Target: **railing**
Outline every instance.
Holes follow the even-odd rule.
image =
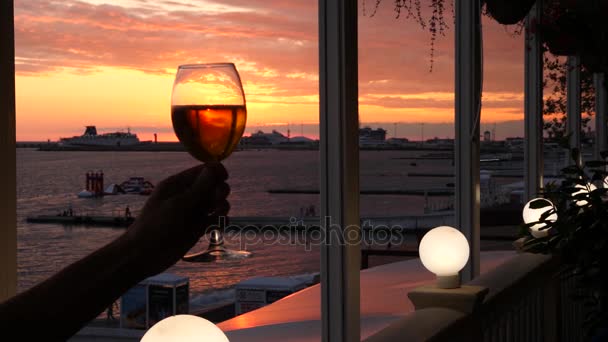
[[[554,336],[556,317],[555,317],[556,308],[549,306],[559,301],[555,288],[558,284],[555,276],[558,266],[554,259],[548,256],[528,254],[522,254],[494,270],[471,281],[469,285],[488,287],[490,291],[479,311],[483,341],[543,341],[545,336]],[[547,339],[555,342],[554,337]]]
[[[581,294],[580,290],[577,291],[576,286],[576,278],[572,276],[572,272],[561,276],[562,278],[560,290],[562,309],[560,313],[561,327],[560,334],[561,332],[561,342],[575,342],[583,340],[581,329],[584,319],[585,312],[583,304],[580,302],[576,302],[570,297],[574,294]]]
[[[418,248],[421,240],[430,229],[418,228],[410,229],[410,230],[416,241],[415,245],[404,249],[402,248],[391,249],[390,245],[386,245],[383,249],[375,248],[361,248],[361,269],[365,269],[369,268],[369,261],[371,256],[383,256],[405,258],[419,258]],[[480,236],[480,241],[505,242],[512,242],[516,239],[513,235],[497,234],[487,234],[487,233]]]
[[[490,342],[529,341],[574,342],[583,340],[582,322],[584,317],[583,306],[570,298],[576,285],[576,278],[566,275],[555,257],[542,255],[523,253],[468,283],[467,285],[489,288],[489,292],[480,305],[471,313],[441,307],[418,310],[367,339],[366,342],[411,341],[479,341]]]

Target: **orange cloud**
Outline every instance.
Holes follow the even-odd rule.
[[[29,1],[17,0],[15,17],[18,106],[18,139],[56,139],[59,134],[76,134],[85,123],[108,127],[131,126],[167,132],[167,139],[171,137],[168,103],[175,68],[179,64],[232,61],[237,65],[246,91],[250,124],[259,127],[271,122],[318,122],[318,106],[317,3],[309,0],[228,0],[217,3],[210,1],[182,1],[117,0],[114,5],[102,4],[101,0]],[[450,122],[453,116],[453,31],[437,40],[433,73],[429,73],[430,36],[411,20],[395,19],[391,1],[384,0],[374,17],[360,15],[359,22],[360,117],[363,122]],[[521,118],[523,82],[523,43],[521,37],[513,37],[500,25],[484,19],[485,56],[484,109],[482,121],[515,120]]]

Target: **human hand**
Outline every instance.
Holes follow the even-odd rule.
[[[229,204],[226,199],[230,191],[229,186],[224,182],[228,177],[227,170],[219,163],[207,163],[192,168],[172,176],[164,180],[156,187],[136,220],[127,231],[126,236],[133,251],[132,257],[135,261],[139,272],[143,272],[145,277],[151,276],[161,272],[174,264],[189,250],[194,246],[210,225],[217,223],[219,216],[226,216],[229,210]]]

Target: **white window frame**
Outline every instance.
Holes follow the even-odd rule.
[[[577,148],[580,152],[581,142],[581,81],[580,60],[580,56],[569,56],[567,60],[568,68],[566,76],[567,76],[567,116],[566,131],[570,136],[569,145],[571,149]],[[580,164],[583,158],[579,158],[576,162]],[[566,162],[569,164],[567,159]]]
[[[357,0],[319,0],[319,37],[320,91],[321,217],[326,219],[321,223],[326,233],[339,232],[350,225],[359,226],[359,172],[358,127]],[[481,89],[481,34],[476,34],[481,25],[480,0],[461,0],[456,2],[456,21],[455,48],[456,52],[455,107],[455,147],[456,201],[455,222],[470,243],[470,259],[462,274],[464,280],[469,280],[479,274],[479,252],[480,238],[479,215],[480,198],[479,183],[479,136]],[[359,284],[360,246],[356,244],[335,245],[327,242],[322,247],[321,273],[322,311],[322,341],[352,341],[360,341],[360,293]],[[338,226],[330,229],[327,217]]]
[[[321,225],[326,239],[321,248],[322,341],[343,341],[353,342],[360,341],[360,257],[359,176],[358,111],[358,73],[357,0],[319,0],[319,81],[320,103],[320,171]],[[350,234],[343,234],[347,228]]]
[[[15,70],[14,47],[14,21],[13,0],[1,1],[0,8],[0,127],[0,160],[2,164],[0,168],[0,279],[0,302],[16,294],[17,288],[17,236],[16,213],[16,147],[15,124]]]
[[[360,248],[358,235],[343,235],[345,228],[359,226],[358,74],[357,0],[319,0],[320,147],[321,167],[320,175],[321,193],[321,224],[328,238],[322,248],[321,268],[322,308],[322,341],[360,341],[360,297],[359,284]],[[479,130],[479,121],[470,119],[477,100],[474,88],[474,66],[476,62],[477,41],[467,43],[467,37],[472,37],[474,17],[479,13],[473,8],[480,0],[461,0],[457,2],[456,41],[456,130],[455,149],[457,165],[456,170],[456,193],[463,192],[457,203],[457,221],[471,243],[471,261],[466,271],[468,279],[475,275],[479,268],[479,168],[479,139],[473,139],[467,134],[460,136],[459,132],[474,132]],[[0,6],[0,83],[0,104],[4,112],[0,121],[0,157],[4,165],[0,170],[0,215],[3,224],[0,228],[0,301],[16,293],[17,281],[15,105],[14,13],[12,1],[2,1]],[[331,233],[339,233],[342,243],[330,240]],[[351,231],[360,234],[360,228]]]
[[[542,21],[542,0],[537,0],[534,6],[530,11],[525,22],[524,59],[525,60],[524,109],[525,140],[524,161],[524,192],[524,199],[527,201],[537,197],[544,187],[543,175],[544,171],[543,138],[543,55],[540,31],[532,26]]]
[[[480,0],[457,0],[455,4],[455,129],[454,149],[455,169],[455,225],[465,236],[469,242],[470,254],[469,260],[461,273],[462,281],[469,281],[480,273],[480,179],[479,168],[480,142],[481,88],[483,76],[481,30],[481,19]]]
[[[608,90],[606,84],[606,73],[595,73],[594,76],[595,95],[596,107],[596,128],[595,151],[595,160],[601,160],[602,158],[600,152],[608,150],[608,131],[607,127],[608,105]]]

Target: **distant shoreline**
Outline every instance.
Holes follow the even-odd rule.
[[[127,152],[140,151],[161,152],[165,151],[172,152],[185,152],[184,147],[178,142],[165,142],[153,143],[149,142],[133,145],[123,145],[119,146],[113,145],[77,145],[67,146],[52,142],[51,143],[45,142],[38,143],[34,142],[16,142],[16,148],[35,148],[41,151],[110,151]]]
[[[60,145],[55,142],[16,142],[16,148],[35,148],[41,151],[91,151],[100,152],[104,151],[127,152],[187,152],[179,142],[168,142],[148,143],[126,146],[86,146],[82,145],[78,146],[68,146]],[[318,144],[291,144],[270,145],[240,145],[236,151],[257,150],[297,150],[310,151],[319,150]],[[361,146],[359,150],[393,150],[428,151],[451,151],[454,149],[450,146],[406,146],[384,145],[378,145],[374,146]]]

